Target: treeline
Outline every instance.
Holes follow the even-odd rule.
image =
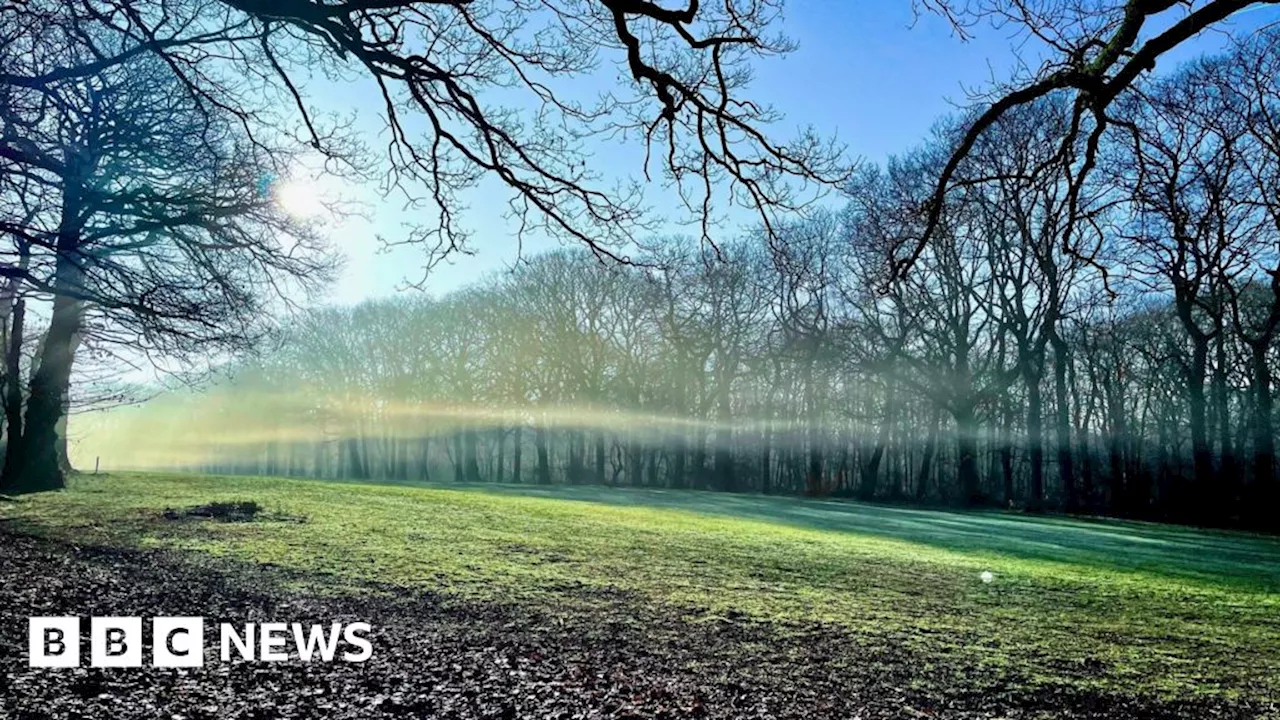
[[[308,189],[317,178],[375,189],[412,211],[386,241],[416,248],[428,268],[470,248],[463,197],[483,183],[487,199],[509,210],[524,232],[604,250],[656,223],[638,183],[612,186],[589,162],[599,139],[653,146],[652,158],[620,174],[660,172],[688,203],[675,221],[702,223],[729,199],[748,196],[762,222],[846,177],[842,149],[811,131],[783,144],[765,130],[781,118],[746,83],[757,61],[788,52],[792,44],[777,32],[781,9],[770,3],[713,3],[674,13],[654,3],[619,5],[603,0],[385,2],[238,2],[234,0],[24,0],[0,3],[0,400],[4,447],[0,494],[56,490],[66,483],[67,412],[136,398],[134,381],[154,374],[190,377],[259,346],[285,308],[308,304],[315,290],[329,286],[336,265],[323,224],[361,210],[355,203],[319,197]],[[626,69],[595,102],[579,97],[583,79],[597,76],[603,61]],[[321,214],[288,207],[297,194],[308,195]],[[663,127],[635,136],[641,117],[661,117]],[[537,107],[535,124],[516,116]],[[95,371],[116,375],[114,387]]]
[[[293,327],[281,351],[183,412],[196,413],[202,451],[183,461],[210,471],[472,481],[605,484],[817,495],[1095,513],[1188,522],[1276,527],[1277,501],[1273,378],[1277,370],[1276,330],[1280,325],[1280,55],[1273,35],[1262,35],[1226,56],[1206,59],[1136,88],[1098,139],[1096,165],[1085,184],[1042,170],[1071,149],[1057,143],[1079,111],[1055,96],[1010,113],[981,138],[957,173],[963,191],[949,201],[931,241],[915,249],[939,163],[949,156],[962,121],[944,123],[922,148],[860,172],[842,210],[812,213],[778,232],[711,245],[677,237],[655,242],[628,265],[605,266],[585,250],[548,253],[444,299],[407,298],[315,312]],[[919,249],[907,273],[888,274],[889,259]]]

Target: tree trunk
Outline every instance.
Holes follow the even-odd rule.
[[[81,185],[74,174],[65,179],[63,200],[56,247],[57,251],[54,284],[55,297],[50,322],[30,384],[22,435],[17,447],[11,447],[19,462],[6,465],[7,474],[0,481],[7,492],[18,493],[57,489],[65,486],[65,477],[58,458],[58,425],[63,416],[64,399],[68,393],[77,339],[81,329],[83,302],[75,297],[81,292],[82,272],[80,265],[81,221]],[[82,157],[68,157],[68,167],[81,166]]]
[[[1013,461],[1013,423],[1016,415],[1012,400],[1007,394],[1000,409],[1002,417],[999,427],[999,450],[1000,468],[1002,483],[1002,499],[1005,507],[1012,507],[1016,497],[1015,480]]]
[[[25,299],[21,294],[21,278],[17,274],[8,280],[3,297],[0,297],[0,322],[5,339],[5,370],[3,387],[0,392],[5,410],[7,439],[5,459],[0,478],[0,483],[16,474],[23,444],[23,399],[21,369],[22,346],[25,340]],[[28,269],[30,262],[30,244],[19,238],[15,243],[19,254],[18,268],[20,272]]]
[[[1040,385],[1040,374],[1033,367],[1024,373],[1027,390],[1027,417],[1026,422],[1028,438],[1028,448],[1030,467],[1030,484],[1027,503],[1027,510],[1034,513],[1044,511],[1044,459],[1043,436],[1043,401]]]
[[[932,473],[934,457],[936,453],[940,422],[940,414],[934,411],[922,457],[915,490],[915,497],[918,502],[923,502],[927,496],[928,481]]]
[[[512,451],[512,481],[518,484],[521,482],[522,458],[522,430],[521,426],[517,425],[513,428]]]
[[[1235,465],[1235,458],[1231,431],[1227,371],[1226,333],[1219,323],[1218,331],[1215,340],[1215,365],[1212,378],[1214,406],[1220,456],[1220,470],[1214,475],[1218,480],[1215,488],[1211,491],[1217,502],[1219,515],[1227,518],[1238,506],[1238,475]]]
[[[599,432],[596,436],[594,453],[595,465],[595,482],[604,484],[606,480],[605,474],[606,454],[606,441],[604,432]]]
[[[806,478],[806,493],[812,496],[820,496],[824,494],[823,466],[823,451],[819,443],[811,439],[809,444],[808,457],[808,468]]]
[[[1206,416],[1205,375],[1206,377],[1208,345],[1207,340],[1196,340],[1194,344],[1192,363],[1187,372],[1187,377],[1193,459],[1194,485],[1190,496],[1185,496],[1179,499],[1179,508],[1185,518],[1196,503],[1207,500],[1213,477],[1213,466],[1211,449],[1209,444]]]
[[[862,499],[870,499],[874,497],[877,487],[879,470],[887,446],[897,410],[897,391],[896,384],[891,381],[887,386],[884,410],[884,418],[878,433],[875,447],[867,461],[863,466],[857,496]]]
[[[567,480],[569,484],[577,485],[583,482],[585,464],[583,435],[581,431],[570,431],[567,438],[568,450],[568,457]]]
[[[1056,453],[1060,478],[1066,510],[1071,513],[1078,509],[1079,501],[1076,486],[1071,433],[1070,400],[1067,378],[1069,363],[1067,344],[1055,336],[1053,341],[1054,357],[1054,379],[1055,401],[1054,424]]]
[[[638,440],[633,436],[630,441],[627,453],[626,476],[628,484],[633,487],[643,487],[642,467],[643,463],[643,449]]]
[[[455,482],[461,483],[465,481],[465,469],[464,464],[465,452],[463,442],[463,436],[461,431],[455,431],[453,437],[454,443],[454,478]]]
[[[1123,388],[1120,381],[1111,379],[1105,383],[1104,390],[1106,401],[1107,429],[1107,444],[1109,467],[1108,490],[1110,497],[1109,506],[1125,508],[1130,506],[1127,488],[1126,467],[1124,455],[1124,442],[1128,435],[1127,420],[1125,413]],[[1165,446],[1161,441],[1160,446]]]
[[[707,489],[705,484],[706,474],[706,431],[702,428],[694,428],[695,442],[690,474],[689,488],[698,489]]]
[[[728,492],[736,491],[736,484],[732,459],[732,421],[731,388],[733,376],[733,365],[736,361],[725,357],[732,354],[721,351],[717,355],[715,372],[716,390],[716,421],[714,457],[713,458],[716,489]]]
[[[19,297],[14,304],[12,311],[12,327],[6,354],[6,373],[4,393],[7,438],[5,458],[2,477],[6,488],[9,484],[9,480],[15,477],[21,465],[21,454],[24,447],[23,416],[23,399],[21,383],[21,350],[24,334],[25,312],[25,300]]]
[[[535,445],[537,457],[537,480],[539,484],[546,485],[550,485],[552,481],[549,460],[549,455],[547,443],[547,431],[543,426],[539,425],[535,427]]]
[[[16,463],[6,463],[4,476],[0,478],[0,487],[14,494],[55,489],[65,487],[65,476],[59,462],[58,441],[58,425],[64,414],[64,400],[68,395],[76,344],[81,328],[83,304],[76,296],[82,293],[81,242],[84,180],[92,173],[93,157],[82,148],[68,148],[64,153],[66,172],[63,178],[63,194],[56,244],[56,262],[54,270],[54,302],[50,321],[30,383],[25,416],[19,442],[8,450],[15,454]]]
[[[1258,510],[1256,514],[1266,517],[1278,511],[1274,504],[1277,499],[1275,467],[1275,442],[1272,417],[1273,413],[1272,377],[1267,357],[1270,339],[1266,337],[1265,341],[1251,344],[1251,354],[1254,390],[1254,436],[1253,471]]]
[[[496,470],[494,481],[498,483],[503,483],[505,467],[505,431],[500,429],[495,433],[497,449]]]
[[[478,466],[478,438],[477,433],[474,428],[468,428],[464,433],[464,457],[467,482],[479,482],[481,478]]]
[[[673,458],[669,485],[675,489],[684,489],[688,487],[686,436],[679,430],[673,431],[672,450]]]
[[[23,438],[20,449],[21,468],[16,477],[9,478],[4,484],[10,492],[17,493],[55,489],[65,487],[65,477],[58,460],[58,426],[63,414],[63,397],[68,391],[74,357],[72,350],[73,340],[79,331],[81,319],[81,302],[64,294],[56,297],[48,331],[38,361],[39,365],[31,380]],[[67,286],[68,293],[79,284]]]
[[[971,404],[965,403],[960,405],[953,410],[953,417],[957,426],[958,473],[962,497],[961,502],[972,507],[981,504],[983,500],[979,484],[979,475],[977,459],[977,426],[975,409]]]
[[[762,429],[761,445],[759,451],[759,472],[761,476],[761,492],[766,495],[772,493],[771,461],[772,421],[766,420]]]
[[[71,402],[70,387],[69,382],[67,388],[64,389],[61,401],[61,416],[56,426],[58,462],[60,470],[64,475],[68,475],[75,471],[69,458],[68,437],[68,425]],[[78,351],[83,339],[83,332],[75,332],[68,351],[73,358]]]

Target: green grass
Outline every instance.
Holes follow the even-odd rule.
[[[1149,524],[900,509],[839,502],[659,491],[499,486],[420,487],[260,478],[124,474],[73,479],[70,489],[0,504],[0,514],[33,531],[86,543],[183,547],[234,558],[338,575],[352,588],[366,580],[421,586],[481,599],[582,611],[593,587],[622,590],[699,619],[733,612],[791,627],[793,622],[818,621],[840,624],[866,643],[903,643],[935,662],[960,661],[1044,683],[1183,698],[1204,694],[1273,703],[1280,700],[1280,539],[1237,533],[1200,531]],[[255,500],[273,514],[307,519],[241,523],[165,522],[159,511],[218,501]],[[983,570],[995,574],[994,583],[980,582]]]

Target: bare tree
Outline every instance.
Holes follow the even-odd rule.
[[[1140,283],[1158,279],[1157,291],[1171,288],[1175,311],[1192,349],[1184,371],[1191,422],[1192,450],[1196,481],[1204,492],[1215,477],[1208,416],[1207,378],[1211,367],[1221,456],[1228,465],[1232,456],[1226,389],[1226,342],[1230,289],[1247,266],[1263,231],[1244,161],[1245,125],[1221,103],[1222,98],[1205,79],[1206,64],[1199,63],[1174,76],[1156,82],[1126,99],[1130,109],[1122,173],[1117,181],[1131,187],[1135,210],[1131,225],[1121,236],[1134,247],[1127,261],[1141,273]],[[1221,478],[1233,478],[1235,470],[1226,466]]]
[[[1071,96],[1071,120],[1058,145],[1058,153],[1043,169],[1052,173],[1068,172],[1070,183],[1068,198],[1069,218],[1074,217],[1079,194],[1097,163],[1097,154],[1113,118],[1112,107],[1123,94],[1154,68],[1161,57],[1207,30],[1219,27],[1231,16],[1246,9],[1277,4],[1275,0],[1067,0],[917,0],[917,7],[945,16],[962,35],[981,23],[1012,30],[1046,55],[1042,63],[1022,63],[1023,73],[991,89],[939,172],[923,229],[891,262],[892,275],[904,273],[912,266],[940,224],[948,194],[956,187],[957,171],[978,141],[1006,112],[1059,91]],[[1069,220],[1062,231],[1063,246],[1088,259],[1088,249],[1071,244],[1074,221]]]
[[[215,3],[144,0],[79,1],[70,3],[36,2],[9,10],[47,22],[94,22],[127,40],[98,49],[96,62],[41,71],[0,73],[0,83],[31,88],[88,75],[143,54],[158,56],[193,95],[234,114],[257,138],[288,122],[304,128],[302,139],[332,160],[330,170],[350,166],[336,125],[311,110],[302,78],[317,70],[376,88],[389,131],[383,161],[384,188],[421,207],[426,219],[406,238],[390,241],[417,243],[429,249],[429,266],[453,252],[467,252],[467,231],[460,222],[458,192],[490,177],[506,187],[520,238],[534,230],[587,245],[599,256],[625,260],[621,247],[657,221],[647,210],[638,183],[610,187],[589,161],[596,143],[607,138],[637,138],[644,144],[643,173],[671,185],[708,240],[720,206],[737,203],[759,211],[766,227],[806,202],[807,191],[835,186],[846,174],[832,144],[809,131],[787,144],[769,141],[762,129],[779,117],[771,107],[744,97],[753,61],[790,51],[791,43],[771,30],[782,12],[778,0],[705,4],[670,9],[647,0],[557,0],[532,4],[523,0],[355,1],[324,4],[225,0]],[[579,101],[569,84],[614,64],[624,79],[614,92],[591,103]],[[534,114],[489,104],[484,98],[494,88],[520,95]]]
[[[192,100],[153,57],[140,57],[87,76],[12,90],[1,121],[0,144],[15,160],[6,173],[40,180],[39,211],[23,225],[11,224],[10,232],[35,259],[22,270],[23,292],[35,292],[51,299],[50,322],[34,362],[22,427],[10,422],[5,486],[21,491],[61,486],[62,472],[57,458],[58,428],[65,413],[74,356],[85,331],[86,307],[142,347],[172,356],[195,351],[206,354],[248,348],[270,328],[264,300],[272,295],[289,299],[324,282],[332,265],[313,229],[288,217],[261,187],[260,179],[294,161],[287,151],[251,140],[225,117]],[[38,47],[29,62],[69,68],[91,63],[92,53],[71,33],[58,30]]]

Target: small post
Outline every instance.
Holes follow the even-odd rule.
[[[100,456],[95,456],[95,464],[94,475],[98,474],[100,460]]]

